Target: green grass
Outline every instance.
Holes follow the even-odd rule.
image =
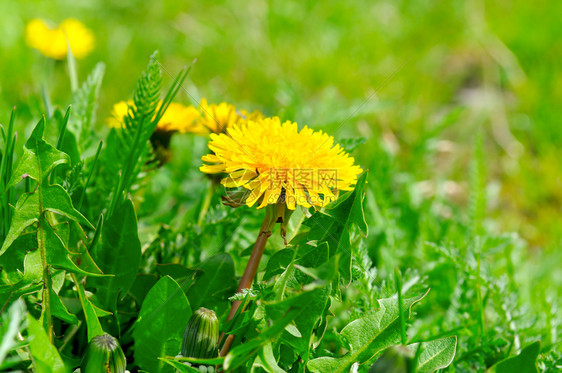
[[[22,234],[1,258],[2,334],[16,344],[9,331],[20,330],[25,341],[38,330],[33,321],[9,328],[7,320],[41,317],[41,293],[61,301],[50,307],[55,316],[53,345],[67,365],[76,367],[90,335],[102,329],[120,339],[131,369],[164,370],[165,362],[134,356],[138,346],[168,339],[163,331],[186,322],[192,309],[203,306],[214,309],[221,320],[221,331],[243,328],[244,343],[237,339],[229,365],[243,371],[252,364],[260,369],[305,369],[306,360],[319,359],[307,369],[350,369],[352,352],[365,371],[389,345],[416,344],[410,350],[419,367],[433,347],[447,351],[456,335],[454,361],[445,371],[478,372],[516,354],[520,360],[506,361],[496,371],[508,371],[514,362],[534,372],[535,341],[540,341],[539,371],[555,371],[560,368],[559,301],[562,295],[561,259],[562,237],[562,128],[559,124],[562,74],[559,62],[562,4],[551,0],[538,4],[523,1],[395,2],[389,1],[325,2],[301,1],[199,2],[65,1],[50,2],[25,1],[0,3],[0,122],[7,133],[12,107],[17,106],[14,127],[17,134],[11,165],[3,163],[0,184],[5,188],[23,156],[23,147],[46,109],[42,89],[46,91],[56,112],[46,120],[45,140],[68,154],[68,163],[46,172],[50,183],[61,184],[75,207],[96,229],[38,210],[39,227],[26,227],[53,239],[45,223],[57,225],[64,248],[81,255],[81,270],[94,275],[98,269],[121,276],[118,282],[59,267],[47,276],[36,269],[46,267],[33,252],[33,235]],[[163,98],[182,68],[197,60],[174,100],[188,104],[204,96],[212,102],[225,101],[326,131],[351,148],[356,161],[368,172],[365,185],[352,196],[362,200],[368,236],[356,228],[361,218],[342,208],[337,217],[351,220],[348,246],[325,260],[321,242],[333,240],[312,224],[319,218],[292,217],[289,232],[304,232],[307,221],[311,237],[320,237],[318,248],[308,257],[300,234],[287,249],[276,231],[267,245],[260,273],[269,280],[255,284],[245,319],[225,324],[236,276],[241,275],[262,219],[262,212],[245,207],[233,210],[219,204],[222,187],[216,190],[202,227],[196,224],[210,182],[198,169],[207,150],[206,138],[174,134],[169,164],[151,171],[143,166],[151,156],[149,147],[133,146],[135,135],[147,140],[135,121],[123,139],[108,129],[105,122],[115,101],[130,99],[153,51],[159,49],[163,89],[157,93]],[[73,96],[66,62],[51,62],[24,44],[24,24],[35,17],[51,19],[78,18],[94,31],[97,46],[91,55],[76,62],[79,82],[89,81]],[[25,192],[44,193],[48,186],[28,178],[2,196],[1,244],[6,239],[13,208]],[[148,292],[156,284],[171,305],[163,308],[162,328],[135,330],[136,318],[158,303],[159,296]],[[393,320],[380,341],[356,329],[355,319],[368,324],[384,313],[379,304],[389,304],[387,316]],[[7,359],[25,370],[30,356],[37,360],[48,353],[33,343],[29,347],[12,345]],[[175,327],[173,338],[160,346],[167,356],[177,354],[183,331]],[[128,259],[112,260],[114,247],[139,262],[139,275],[127,273]],[[402,303],[422,295],[431,289],[409,312],[390,312]],[[315,349],[296,340],[291,324],[304,336],[310,330]],[[64,138],[60,136],[68,104],[73,104]],[[117,301],[120,281],[132,287]],[[337,231],[339,220],[318,220]],[[312,327],[305,318],[307,306],[315,319]],[[95,306],[118,316],[96,314]],[[86,79],[100,61],[104,63],[91,78]],[[130,191],[134,211],[122,191]],[[389,350],[377,362],[393,359]],[[100,155],[95,157],[100,140],[105,140]],[[5,143],[2,136],[0,151],[5,159]],[[26,304],[14,303],[20,295]]]

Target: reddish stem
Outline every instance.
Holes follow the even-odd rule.
[[[277,214],[275,209],[268,209],[264,220],[261,227],[249,260],[239,284],[237,292],[241,292],[242,290],[251,288],[253,280],[256,276],[260,261],[264,251],[267,240],[272,234],[272,230],[277,220]],[[226,356],[234,340],[235,335],[228,335],[220,352],[220,356]],[[227,319],[227,321],[232,319],[240,306],[241,301],[234,301]]]

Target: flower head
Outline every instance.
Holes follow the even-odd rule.
[[[199,111],[192,106],[185,106],[179,103],[172,102],[168,107],[159,121],[156,130],[164,132],[203,133],[201,128],[196,124],[196,120],[200,117]],[[124,118],[127,114],[129,110],[134,104],[132,100],[127,101],[122,101],[117,103],[113,106],[112,115],[108,120],[108,126],[116,128],[120,128],[124,126]],[[156,109],[158,110],[162,104],[161,101]]]
[[[249,120],[256,120],[264,117],[259,111],[255,111],[249,114],[246,110],[237,111],[234,105],[223,102],[219,104],[208,104],[206,99],[204,98],[200,101],[201,117],[198,122],[198,124],[202,129],[214,134],[224,133],[231,127],[237,124],[241,124]]]
[[[296,123],[288,121],[281,123],[277,116],[233,125],[227,130],[228,134],[211,134],[209,147],[213,154],[205,155],[202,159],[206,163],[199,169],[203,172],[212,174],[227,173],[221,184],[227,187],[243,187],[250,192],[245,201],[248,206],[252,206],[258,202],[260,208],[283,201],[289,209],[294,210],[297,204],[305,207],[316,206],[323,206],[335,200],[340,190],[351,190],[362,170],[339,144],[334,144],[334,138],[321,131],[315,131],[305,126],[300,132]]]
[[[33,19],[26,25],[26,41],[29,46],[36,49],[41,53],[47,57],[60,60],[66,58],[68,47],[76,58],[82,58],[89,54],[93,49],[94,45],[94,37],[92,32],[79,21],[75,19],[66,19],[58,27],[51,27],[44,21],[40,19]]]

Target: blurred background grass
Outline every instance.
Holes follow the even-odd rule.
[[[498,231],[515,231],[530,242],[530,248],[555,253],[562,245],[562,104],[562,67],[558,58],[562,55],[562,2],[496,1],[215,1],[182,2],[178,1],[87,0],[27,1],[0,1],[0,122],[7,123],[11,106],[18,106],[19,126],[35,123],[44,111],[40,87],[46,86],[54,103],[65,107],[71,99],[66,63],[48,60],[24,44],[25,24],[34,17],[58,22],[71,17],[81,20],[96,36],[95,52],[79,62],[79,78],[83,80],[99,60],[106,63],[106,73],[101,92],[97,126],[102,132],[113,103],[128,98],[152,51],[160,49],[163,67],[172,75],[196,58],[196,64],[184,88],[196,99],[206,97],[211,101],[227,101],[243,108],[260,110],[269,115],[279,115],[333,134],[336,138],[365,137],[365,141],[354,153],[362,167],[379,170],[392,166],[398,179],[383,185],[391,195],[395,188],[408,188],[407,195],[413,200],[437,199],[443,202],[438,213],[450,219],[451,209],[468,207],[469,170],[476,134],[482,134],[487,185],[487,226]],[[176,100],[194,103],[183,91]],[[386,159],[379,157],[383,148]]]

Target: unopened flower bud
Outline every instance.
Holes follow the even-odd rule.
[[[126,358],[117,340],[109,334],[104,334],[94,338],[90,341],[81,361],[81,373],[98,373],[102,372],[113,373],[124,373],[126,370]]]
[[[219,322],[214,311],[204,308],[200,308],[195,311],[189,320],[184,334],[181,353],[184,357],[199,358],[203,359],[208,358],[214,358],[218,356],[219,328]]]

